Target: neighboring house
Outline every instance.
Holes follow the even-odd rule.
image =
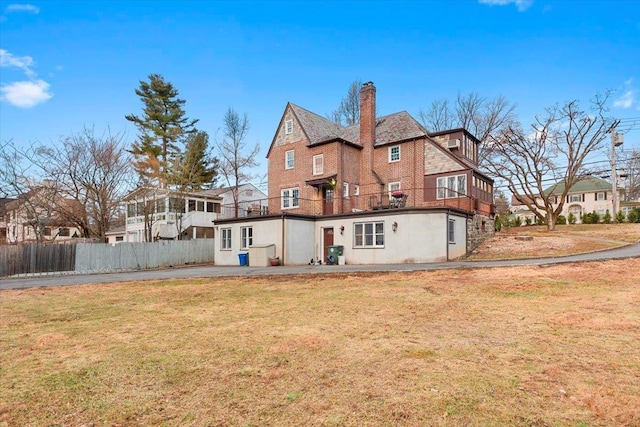
[[[601,217],[605,215],[607,211],[614,217],[612,197],[612,184],[605,180],[597,177],[589,176],[575,183],[570,189],[565,198],[563,209],[561,214],[568,219],[570,214],[574,215],[576,219],[576,223],[580,223],[584,214],[594,212],[598,213]],[[512,212],[522,220],[524,226],[527,217],[532,219],[535,224],[535,215],[530,211],[526,205],[512,198]],[[564,193],[565,187],[565,183],[557,183],[544,190],[545,195],[551,195],[555,207],[560,203],[559,197]],[[624,196],[624,188],[620,188],[618,193],[621,201]]]
[[[477,166],[479,141],[464,129],[430,133],[405,111],[376,118],[376,87],[371,83],[364,83],[360,93],[360,124],[344,127],[291,103],[287,104],[268,152],[268,210],[259,217],[220,219],[215,222],[220,243],[216,245],[216,264],[238,264],[238,253],[253,246],[274,244],[278,255],[285,264],[306,264],[312,259],[326,260],[331,245],[343,245],[346,262],[358,264],[443,261],[462,256],[494,231],[493,180],[480,172]]]
[[[151,230],[152,240],[177,239],[186,240],[200,238],[213,238],[213,221],[220,216],[222,198],[216,195],[209,195],[204,192],[195,192],[181,193],[166,189],[141,187],[126,195],[123,200],[126,206],[126,235],[123,241],[132,242],[141,242],[146,241],[147,230]]]
[[[620,210],[624,213],[625,217],[629,218],[628,217],[628,215],[633,209],[640,210],[640,201],[623,201],[621,202],[620,203]]]
[[[32,190],[16,199],[8,201],[4,204],[4,220],[2,224],[6,234],[6,243],[13,244],[39,241],[38,234],[41,242],[60,242],[79,237],[81,231],[72,223],[62,219],[49,209],[48,197],[59,197],[47,187],[43,186],[42,188]],[[69,209],[73,209],[75,201],[62,199],[62,203],[68,203]]]
[[[234,198],[233,192],[236,190],[232,187],[222,187],[214,189],[201,191],[201,194],[221,197],[222,208],[221,217],[241,217],[255,215],[259,215],[268,213],[267,199],[267,195],[257,188],[255,185],[249,183],[239,185],[237,190],[238,194],[236,198]],[[237,198],[238,212],[235,212]]]
[[[126,225],[122,225],[113,228],[104,234],[108,243],[113,245],[114,244],[124,242],[126,237]]]
[[[9,221],[5,206],[8,203],[16,199],[6,198],[0,198],[0,244],[7,244],[7,233],[8,227],[7,225]]]

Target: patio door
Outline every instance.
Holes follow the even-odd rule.
[[[323,187],[323,215],[329,215],[333,214],[333,212],[334,190],[326,187]]]

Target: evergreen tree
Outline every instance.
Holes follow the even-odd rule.
[[[209,137],[207,133],[203,131],[198,131],[188,136],[185,145],[185,153],[173,158],[173,165],[168,174],[168,181],[171,186],[180,191],[194,191],[214,187],[217,180],[218,167],[219,163],[218,159],[210,155]]]
[[[192,120],[186,117],[183,107],[186,101],[177,97],[179,93],[170,82],[166,82],[160,74],[150,74],[148,82],[140,81],[140,87],[134,91],[141,99],[143,103],[143,116],[128,115],[124,117],[136,125],[140,133],[137,141],[132,145],[131,152],[135,158],[134,165],[143,182],[158,181],[161,185],[166,183],[169,158],[180,156],[181,150],[178,144],[185,136],[196,131],[194,127],[198,120]]]

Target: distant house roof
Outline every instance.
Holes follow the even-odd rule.
[[[232,191],[234,189],[231,187],[221,187],[213,189],[205,190],[197,194],[202,194],[212,196],[220,196],[225,193]],[[251,189],[260,193],[264,195],[264,193],[253,184],[249,183],[239,184],[238,187],[241,191],[248,189],[245,187],[250,187]]]
[[[210,190],[195,192],[187,192],[181,193],[173,190],[160,188],[148,187],[138,187],[123,197],[123,201],[135,200],[141,197],[156,198],[176,194],[187,197],[199,197],[217,200],[222,199],[218,195],[205,192]]]
[[[525,205],[527,201],[530,204],[534,202],[534,200],[530,197],[526,195],[521,195],[521,197],[525,203],[519,201],[516,197],[517,196],[512,196],[511,201],[511,206],[514,206]]]
[[[570,189],[568,193],[580,193],[600,191],[612,190],[612,184],[605,180],[597,177],[589,176],[575,183]],[[554,184],[554,185],[544,190],[544,194],[562,194],[565,189],[565,182]]]

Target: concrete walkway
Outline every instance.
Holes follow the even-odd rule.
[[[267,276],[311,274],[368,272],[413,271],[421,271],[462,268],[484,268],[531,265],[547,265],[613,259],[640,258],[640,243],[602,251],[568,256],[532,259],[491,261],[460,261],[414,264],[354,265],[339,266],[335,265],[262,267],[218,266],[188,266],[175,268],[112,273],[53,275],[34,277],[9,278],[0,280],[0,289],[17,289],[39,287],[91,284],[152,280],[165,280],[185,278],[197,278],[247,276]],[[629,274],[640,276],[640,271],[629,271]]]

